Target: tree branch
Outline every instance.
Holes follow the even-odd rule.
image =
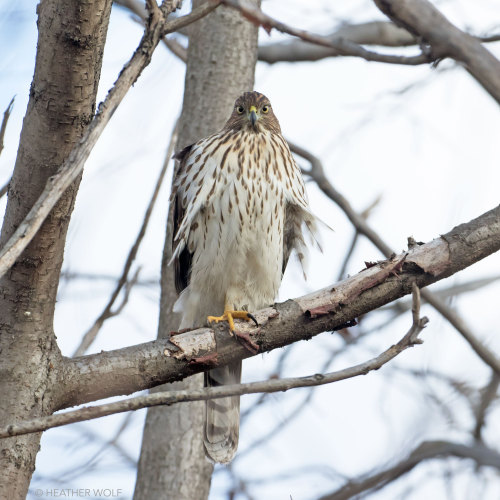
[[[136,15],[132,16],[135,21],[144,26],[147,21],[147,12],[143,4],[138,0],[114,0],[114,4],[122,7]],[[185,63],[187,60],[187,49],[174,39],[163,36],[162,41],[169,50],[181,60]]]
[[[15,95],[11,100],[4,112],[2,121],[0,127],[0,155],[3,150],[4,146],[4,137],[8,121],[14,104]],[[0,198],[4,196],[7,193],[10,181],[9,179],[0,189]]]
[[[372,45],[390,47],[405,47],[419,44],[419,38],[406,30],[397,26],[393,22],[383,21],[372,21],[358,24],[344,24],[325,37],[333,42],[343,39],[359,45]],[[290,41],[273,43],[259,46],[258,60],[271,64],[279,62],[290,62],[315,61],[330,57],[336,57],[344,55],[338,50],[332,47],[319,46],[299,39]],[[474,38],[483,43],[498,41],[499,35],[493,35]]]
[[[311,177],[326,196],[336,203],[344,212],[357,231],[366,236],[387,258],[394,253],[394,252],[357,212],[353,208],[345,197],[334,188],[326,176],[320,159],[308,151],[293,143],[288,141],[292,152],[306,159],[311,165],[311,169],[304,173]],[[461,319],[445,302],[428,290],[422,290],[422,297],[439,312],[446,318],[471,346],[478,356],[494,370],[498,374],[500,374],[500,359],[477,339],[474,334]]]
[[[163,36],[168,33],[175,31],[199,19],[213,10],[219,5],[218,1],[212,0],[195,9],[189,14],[170,21],[166,21],[166,16],[177,8],[179,1],[164,2],[159,9],[155,0],[147,2],[152,11],[143,37],[138,47],[130,60],[123,68],[116,82],[109,92],[106,98],[100,105],[97,113],[78,144],[72,151],[61,167],[58,173],[50,178],[44,190],[28,214],[11,237],[0,251],[0,278],[10,268],[32,239],[53,207],[64,192],[78,176],[82,171],[85,162],[105,127],[116,109],[130,88],[150,61],[154,50]]]
[[[267,393],[288,391],[293,388],[319,386],[366,374],[381,367],[409,347],[422,343],[418,336],[428,321],[425,317],[420,319],[419,314],[420,301],[418,288],[414,282],[412,287],[414,304],[412,326],[406,335],[396,344],[390,347],[378,356],[366,362],[339,371],[326,374],[316,374],[311,376],[269,380],[244,384],[238,384],[193,390],[159,392],[102,405],[89,407],[10,425],[0,431],[0,438],[37,432],[77,422],[94,419],[113,414],[161,405],[170,405],[182,402],[199,401],[236,395],[252,394],[263,392]]]
[[[341,282],[314,293],[255,312],[260,327],[238,322],[239,339],[246,339],[247,344],[264,352],[309,338],[321,332],[340,328],[353,319],[411,292],[413,284],[423,287],[449,276],[500,249],[500,206],[424,245],[417,245],[405,253],[371,267]],[[164,339],[112,351],[66,360],[61,371],[61,397],[58,409],[121,394],[126,394],[183,378],[215,366],[219,366],[255,355],[255,350],[250,351],[244,343],[229,335],[223,323],[212,328],[204,328],[172,336],[170,340]]]
[[[377,7],[398,25],[426,41],[430,44],[433,60],[445,57],[450,57],[463,64],[467,70],[490,94],[500,104],[500,63],[477,39],[454,26],[446,17],[427,0],[373,0]]]
[[[7,125],[13,106],[15,98],[16,97],[13,97],[4,112],[2,121],[0,127],[0,154],[3,150],[4,146],[4,137]]]
[[[359,57],[365,60],[395,64],[416,65],[425,64],[435,60],[432,55],[422,52],[415,56],[403,56],[387,54],[382,54],[368,50],[360,45],[342,37],[332,38],[319,35],[291,27],[265,14],[259,9],[251,7],[240,0],[222,0],[222,3],[237,10],[250,21],[262,27],[269,33],[272,29],[294,36],[304,41],[330,49],[334,49],[338,55],[347,56]]]

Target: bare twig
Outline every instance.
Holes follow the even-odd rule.
[[[140,270],[139,267],[132,278],[128,281],[128,269],[126,275],[122,275],[110,299],[104,309],[84,335],[80,343],[73,356],[79,356],[83,355],[93,342],[97,336],[105,321],[120,314],[128,302],[131,290],[137,282]],[[125,291],[124,292],[122,300],[117,309],[111,310],[121,290]]]
[[[4,138],[7,125],[13,106],[15,98],[15,95],[11,100],[4,112],[2,122],[0,126],[0,155],[3,150],[4,146]],[[0,189],[0,198],[4,196],[7,193],[10,181],[9,179]]]
[[[109,274],[93,273],[84,273],[74,272],[69,270],[61,271],[61,279],[69,281],[74,280],[103,281],[110,281],[115,282],[120,278],[117,276]],[[136,281],[135,286],[150,287],[160,286],[156,278],[141,278]]]
[[[178,6],[178,1],[164,2],[159,9],[155,1],[148,2],[152,12],[143,37],[138,48],[122,70],[115,84],[111,89],[80,141],[72,151],[57,173],[49,179],[42,193],[18,228],[0,251],[0,278],[10,268],[35,235],[41,225],[60,197],[82,171],[85,162],[112,115],[130,88],[150,61],[154,50],[163,36],[195,21],[212,11],[220,4],[216,1],[211,0],[194,9],[190,14],[175,19],[171,21],[166,21],[166,16]]]
[[[137,281],[138,277],[138,271],[132,280],[128,280],[129,273],[147,229],[153,209],[159,193],[176,144],[178,128],[176,124],[172,133],[163,164],[150,200],[140,229],[135,241],[128,254],[122,273],[108,302],[90,329],[85,333],[80,344],[73,355],[74,357],[78,356],[82,356],[94,341],[100,329],[106,320],[119,314],[127,302],[130,290]],[[125,287],[125,294],[120,307],[112,311],[113,306],[120,293]]]
[[[341,55],[359,57],[365,60],[395,64],[414,65],[426,64],[436,59],[432,55],[422,52],[415,56],[403,56],[387,54],[382,54],[365,49],[364,47],[344,38],[332,38],[310,33],[306,31],[291,27],[265,14],[259,9],[252,7],[240,0],[222,0],[222,3],[228,6],[240,11],[242,15],[254,23],[262,27],[269,32],[273,29],[299,38],[310,43],[336,50]]]
[[[359,238],[359,233],[355,228],[355,232],[352,239],[351,243],[342,263],[337,279],[340,280],[344,278],[346,272],[347,266],[351,258]],[[379,195],[367,208],[360,213],[360,216],[366,221],[374,208],[377,206],[380,201],[381,197]]]
[[[9,179],[0,189],[0,198],[4,196],[7,192],[9,187],[10,181]]]
[[[346,198],[339,192],[335,189],[326,176],[320,159],[308,151],[288,140],[291,151],[309,161],[311,168],[304,172],[315,181],[324,194],[337,204],[344,212],[357,231],[366,236],[387,258],[395,253],[356,211],[352,207]],[[422,297],[448,320],[470,345],[479,357],[493,369],[496,373],[500,374],[500,359],[489,349],[478,340],[474,334],[454,311],[442,300],[437,297],[428,290],[421,290]]]
[[[479,466],[489,466],[500,469],[500,454],[493,450],[481,444],[474,444],[470,446],[446,441],[428,441],[422,443],[414,449],[410,455],[395,465],[378,472],[372,473],[350,481],[344,486],[338,490],[330,494],[324,496],[319,500],[346,500],[354,498],[361,494],[377,489],[379,489],[409,472],[417,465],[426,460],[442,457],[456,457],[474,460]]]
[[[407,335],[409,342],[414,344],[423,342],[417,337],[429,321],[427,317],[420,318],[420,291],[418,287],[415,282],[412,285],[412,315],[413,321],[412,326],[408,332]]]
[[[243,384],[239,384],[200,389],[191,391],[175,391],[154,393],[107,404],[89,407],[9,425],[0,429],[0,438],[37,432],[72,423],[99,418],[103,416],[129,411],[133,411],[151,406],[170,405],[182,402],[193,401],[199,401],[236,395],[253,394],[263,392],[281,392],[300,387],[310,387],[332,383],[362,375],[378,369],[408,348],[420,342],[417,337],[417,333],[413,325],[411,330],[396,344],[390,347],[378,356],[363,363],[335,372],[324,374],[317,374],[305,377],[298,377]]]
[[[450,286],[438,289],[435,289],[431,292],[436,296],[443,300],[458,296],[470,292],[475,291],[488,286],[500,280],[500,275],[472,280],[462,283],[457,283]],[[393,310],[398,314],[404,313],[406,311],[411,308],[411,301],[406,300],[402,300],[383,307],[378,310],[385,311]]]
[[[11,100],[4,112],[2,122],[0,126],[0,155],[4,147],[4,138],[7,125],[13,106],[15,98],[15,95]]]
[[[144,7],[144,4],[136,0],[114,0],[114,3],[127,9],[135,15],[134,20],[143,25],[147,22],[147,12]],[[169,50],[181,60],[185,63],[187,60],[187,49],[174,39],[165,37],[161,40]]]

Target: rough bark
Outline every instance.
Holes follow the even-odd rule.
[[[3,246],[26,215],[44,188],[49,177],[54,174],[82,135],[95,110],[95,100],[112,0],[96,0],[84,2],[63,2],[56,0],[43,0],[38,7],[38,25],[39,33],[35,71],[26,115],[24,119],[16,163],[8,194],[8,202],[0,242]],[[52,413],[55,399],[52,389],[54,374],[61,361],[53,330],[53,315],[67,229],[79,183],[79,178],[64,193],[36,235],[17,261],[0,281],[0,351],[1,355],[0,376],[0,393],[2,401],[9,403],[0,405],[0,422],[13,421]],[[5,498],[25,498],[33,470],[41,433],[2,441],[0,455],[0,490]]]
[[[190,39],[188,51],[183,108],[177,150],[219,129],[229,115],[235,99],[240,93],[253,88],[257,49],[257,27],[245,20],[238,12],[220,6],[216,11],[190,27]],[[176,499],[196,500],[208,498],[212,466],[205,457],[202,443],[203,403],[197,402],[174,407],[154,408],[149,410],[145,426],[134,499],[171,498],[174,491]],[[159,339],[178,327],[179,318],[171,311],[176,298],[172,269],[167,266],[171,250],[172,221],[169,213],[162,266]],[[202,376],[196,376],[168,386],[169,389],[194,389],[203,386]],[[193,1],[193,8],[203,3],[202,0]],[[253,5],[259,5],[260,1],[254,0]]]

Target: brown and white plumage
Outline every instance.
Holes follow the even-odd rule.
[[[232,115],[222,130],[184,149],[175,156],[180,162],[173,185],[174,223],[173,256],[177,290],[181,294],[175,308],[182,312],[181,328],[188,328],[204,324],[209,314],[222,314],[228,307],[237,310],[254,311],[274,303],[291,250],[296,250],[302,263],[306,252],[302,230],[304,225],[313,235],[316,230],[316,218],[310,213],[302,176],[281,133],[279,124],[266,97],[258,92],[246,92],[236,100]],[[231,460],[237,448],[239,429],[239,396],[207,401],[204,443],[207,454],[213,461],[225,463]],[[241,382],[241,361],[227,366],[210,370],[205,377],[206,385],[219,385]]]

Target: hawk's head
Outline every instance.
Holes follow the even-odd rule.
[[[267,130],[273,133],[281,133],[279,123],[273,112],[269,99],[264,95],[258,92],[253,91],[251,92],[246,92],[239,97],[235,102],[234,108],[232,113],[224,128],[237,131],[244,130],[252,131],[257,133]]]

